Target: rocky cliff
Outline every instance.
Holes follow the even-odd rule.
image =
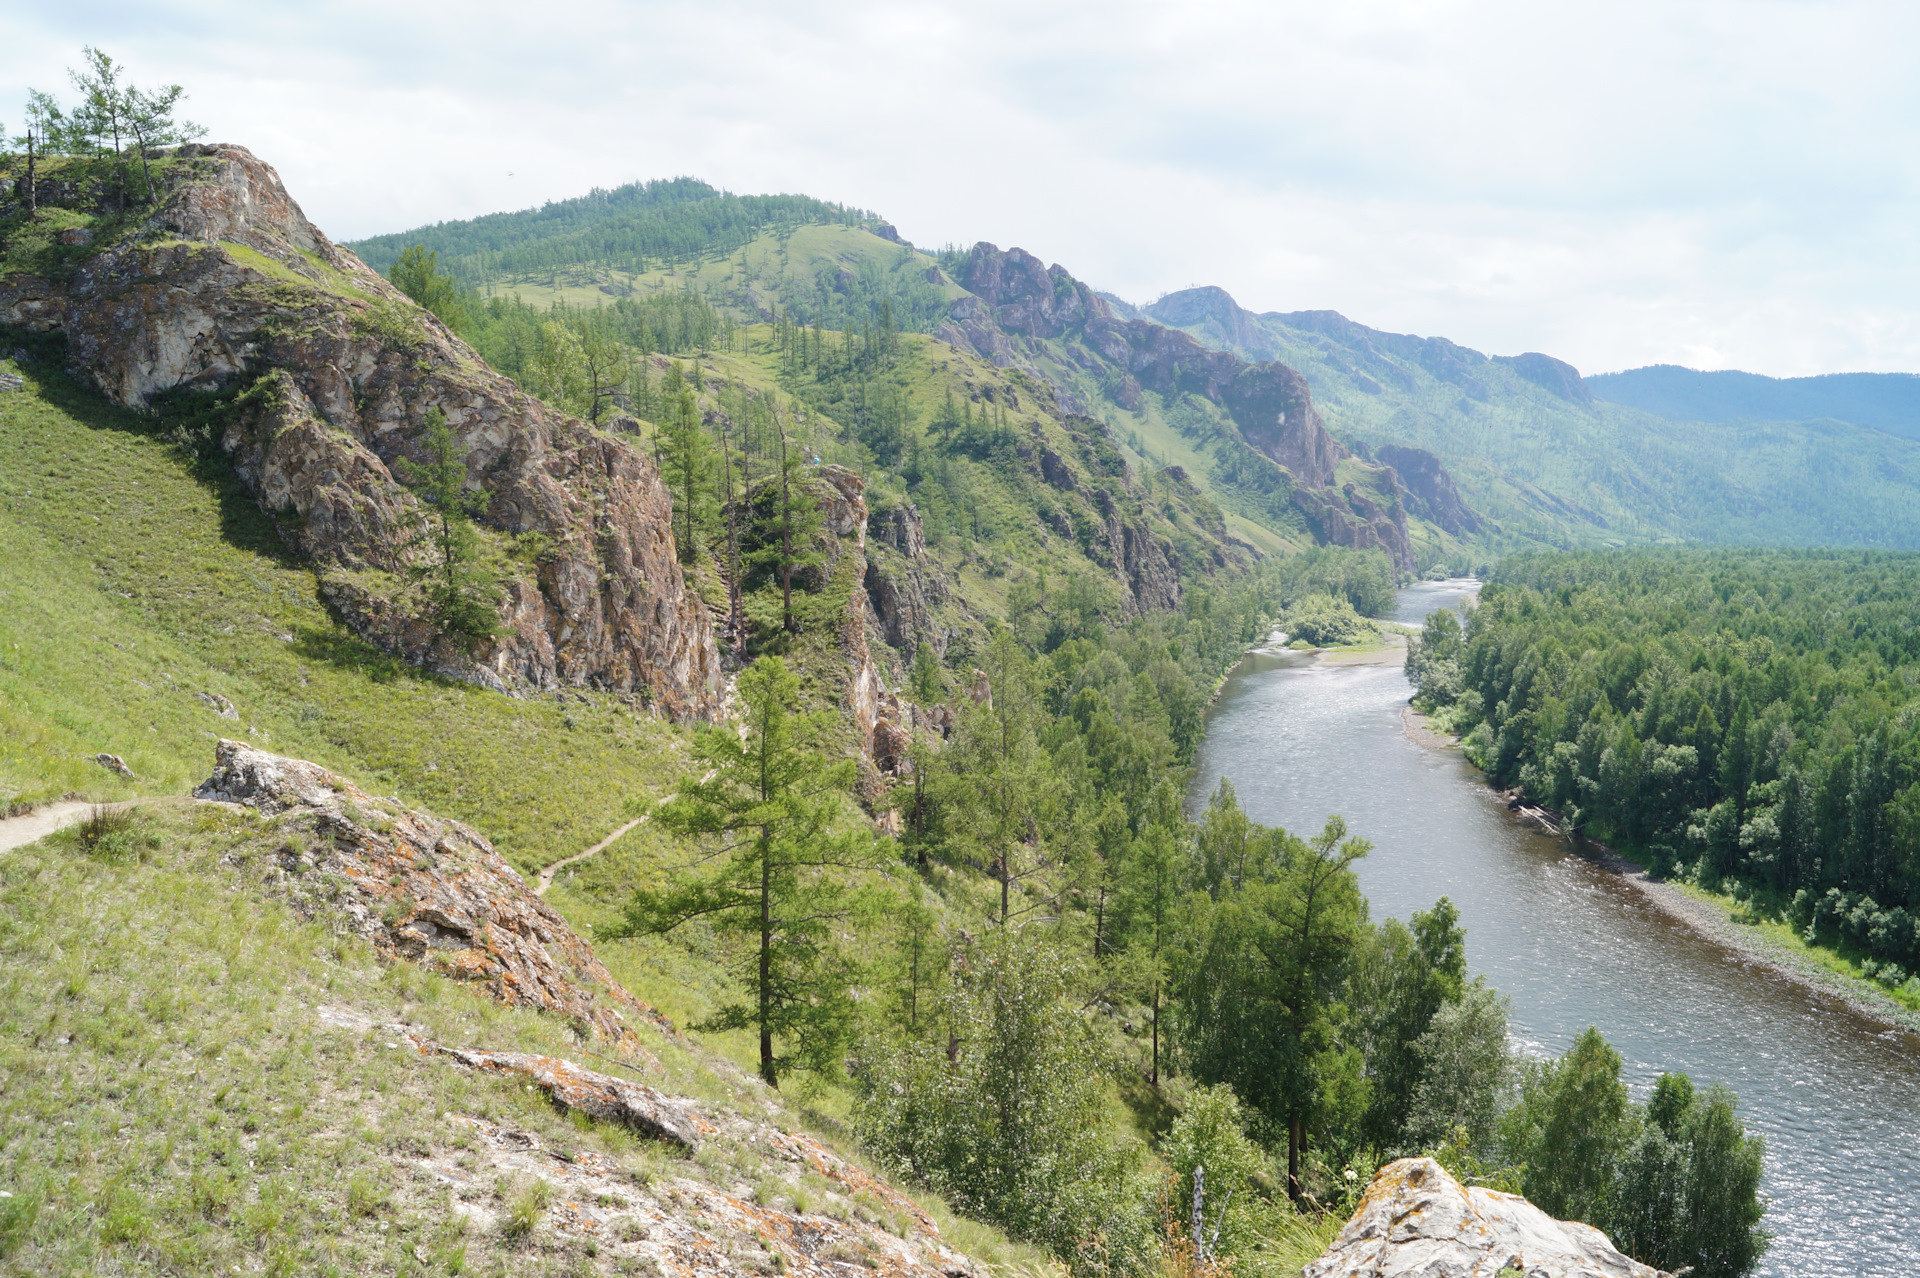
[[[1250,362],[1231,351],[1211,349],[1185,333],[1145,319],[1120,317],[1109,303],[1058,265],[1047,267],[1028,252],[981,243],[972,249],[961,281],[975,296],[958,299],[939,335],[1004,367],[1024,365],[1045,378],[1031,362],[1037,343],[1064,343],[1067,360],[1099,376],[1122,407],[1135,408],[1143,390],[1166,396],[1194,395],[1224,409],[1242,438],[1257,453],[1284,468],[1295,484],[1295,503],[1322,542],[1386,550],[1403,569],[1415,567],[1403,509],[1390,497],[1383,502],[1336,483],[1336,465],[1349,453],[1326,432],[1303,377],[1278,361]],[[1071,392],[1061,388],[1062,405],[1073,408]]]
[[[315,564],[328,597],[358,632],[397,655],[456,677],[504,689],[588,686],[636,695],[674,718],[711,718],[720,704],[721,674],[708,615],[686,589],[673,553],[669,497],[650,458],[623,440],[546,406],[487,368],[468,346],[308,222],[270,167],[240,146],[190,145],[168,155],[162,170],[169,190],[150,218],[107,238],[66,270],[0,275],[0,324],[64,334],[72,370],[118,404],[144,409],[168,393],[244,389],[224,416],[220,447],[290,546]],[[434,630],[404,583],[418,556],[419,503],[401,480],[401,460],[422,462],[428,414],[440,409],[456,438],[504,573],[500,636],[470,652]]]
[[[1393,1162],[1376,1173],[1353,1217],[1325,1253],[1305,1267],[1302,1278],[1524,1278],[1673,1278],[1620,1253],[1601,1231],[1582,1223],[1557,1221],[1521,1197],[1477,1187],[1463,1187],[1432,1158],[1413,1158]]]

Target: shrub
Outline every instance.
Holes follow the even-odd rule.
[[[1361,643],[1378,637],[1378,628],[1359,614],[1348,600],[1324,594],[1308,595],[1289,609],[1281,624],[1288,633],[1315,646],[1323,647]]]
[[[137,832],[137,819],[133,810],[96,804],[78,826],[76,836],[82,851],[104,861],[144,860],[144,854],[158,841],[150,837],[142,839]]]
[[[1089,1028],[1069,997],[1073,968],[1062,955],[1013,935],[986,942],[966,979],[951,992],[948,1018],[964,1048],[949,1059],[945,1041],[917,1040],[875,1047],[868,1055],[853,1125],[868,1148],[903,1172],[946,1196],[957,1207],[1051,1250],[1078,1274],[1134,1274],[1146,1271],[1156,1250],[1145,1183],[1137,1170],[1137,1148],[1112,1136],[1106,1118],[1105,1068]]]

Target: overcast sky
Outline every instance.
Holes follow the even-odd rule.
[[[273,162],[312,219],[339,240],[538,203],[636,179],[691,174],[741,193],[796,191],[878,210],[921,246],[981,239],[1026,249],[1138,302],[1196,283],[1220,284],[1252,310],[1334,309],[1374,327],[1445,336],[1491,353],[1550,352],[1591,373],[1660,362],[1791,375],[1850,370],[1920,371],[1920,251],[1916,251],[1920,6],[1883,3],[1448,3],[967,0],[963,3],[680,3],[154,0],[39,4],[0,0],[0,123],[17,130],[26,87],[65,91],[64,70],[92,42],[126,63],[135,82],[184,83],[192,117]]]

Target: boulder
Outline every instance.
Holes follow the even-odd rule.
[[[543,1088],[556,1103],[603,1121],[620,1123],[648,1137],[670,1142],[690,1152],[698,1150],[703,1132],[714,1130],[691,1107],[647,1086],[588,1070],[564,1058],[517,1053],[437,1047],[441,1054],[477,1071],[524,1078]]]
[[[1355,1213],[1329,1248],[1302,1271],[1302,1278],[1530,1278],[1674,1278],[1620,1253],[1601,1231],[1583,1223],[1557,1221],[1520,1196],[1474,1187],[1463,1187],[1432,1158],[1408,1158],[1387,1165],[1374,1175]]]

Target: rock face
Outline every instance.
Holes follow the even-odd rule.
[[[926,554],[923,523],[917,509],[910,501],[870,516],[865,551],[867,560],[863,584],[878,632],[885,642],[909,657],[923,638],[932,644],[939,655],[944,655],[947,638],[933,623],[931,607],[944,601],[948,594],[944,578]]]
[[[588,1149],[553,1148],[532,1133],[464,1115],[450,1120],[466,1125],[471,1139],[434,1153],[399,1155],[412,1172],[435,1185],[441,1210],[483,1238],[499,1231],[505,1208],[491,1188],[502,1180],[545,1182],[552,1200],[541,1217],[542,1228],[576,1241],[590,1239],[607,1272],[670,1275],[674,1278],[733,1278],[772,1273],[799,1278],[970,1278],[990,1271],[951,1247],[928,1214],[889,1183],[836,1156],[811,1136],[748,1120],[722,1118],[712,1139],[752,1167],[752,1178],[726,1188],[680,1172],[681,1160],[669,1160],[649,1177],[636,1177],[631,1165]],[[773,1205],[784,1197],[792,1208]]]
[[[1460,496],[1448,472],[1437,457],[1426,450],[1398,444],[1388,444],[1377,448],[1375,456],[1397,473],[1415,504],[1417,512],[1446,531],[1458,535],[1477,533],[1482,527],[1481,522]]]
[[[1601,1231],[1583,1223],[1557,1221],[1521,1197],[1476,1187],[1463,1188],[1434,1159],[1412,1158],[1391,1163],[1376,1174],[1351,1220],[1325,1253],[1305,1267],[1302,1278],[1520,1278],[1673,1278],[1618,1252]]]
[[[105,246],[64,281],[13,274],[0,280],[0,323],[65,334],[73,368],[118,404],[143,409],[162,393],[245,385],[219,440],[241,478],[293,548],[313,561],[330,601],[361,634],[411,661],[499,689],[591,686],[637,695],[675,718],[711,718],[719,706],[721,678],[708,616],[686,589],[672,547],[669,496],[647,454],[523,394],[438,322],[309,223],[270,167],[239,146],[182,147],[168,171],[172,189],[140,235]],[[415,561],[420,505],[399,479],[401,461],[423,462],[427,416],[442,411],[465,458],[468,489],[484,499],[483,525],[518,539],[524,563],[505,584],[499,638],[470,653],[434,631],[404,581]]]
[[[673,1143],[690,1152],[698,1150],[703,1132],[712,1130],[690,1106],[670,1098],[653,1088],[585,1069],[570,1061],[556,1057],[435,1046],[436,1051],[476,1071],[526,1078],[541,1087],[559,1104],[601,1120],[620,1123],[648,1137]]]
[[[1354,501],[1334,488],[1336,464],[1349,454],[1325,430],[1303,376],[1279,362],[1251,363],[1230,351],[1210,349],[1185,333],[1142,318],[1121,319],[1109,303],[1058,265],[1047,267],[1029,253],[980,242],[971,252],[962,282],[976,296],[957,300],[939,335],[1004,367],[1023,364],[1020,342],[1070,339],[1079,363],[1102,375],[1123,407],[1137,404],[1141,391],[1200,397],[1223,409],[1251,449],[1284,468],[1295,484],[1295,502],[1323,541],[1386,550],[1403,569],[1415,566],[1404,514],[1396,502]],[[1197,321],[1231,328],[1247,318],[1223,291],[1191,290],[1184,302]]]
[[[215,769],[194,797],[251,807],[278,818],[287,835],[271,866],[263,868],[269,888],[287,897],[301,917],[336,916],[387,956],[424,965],[450,978],[482,985],[499,1002],[553,1012],[629,1054],[646,1056],[627,1018],[639,1016],[670,1030],[663,1017],[619,986],[587,945],[473,829],[373,797],[318,764],[270,754],[239,741],[219,741]]]

